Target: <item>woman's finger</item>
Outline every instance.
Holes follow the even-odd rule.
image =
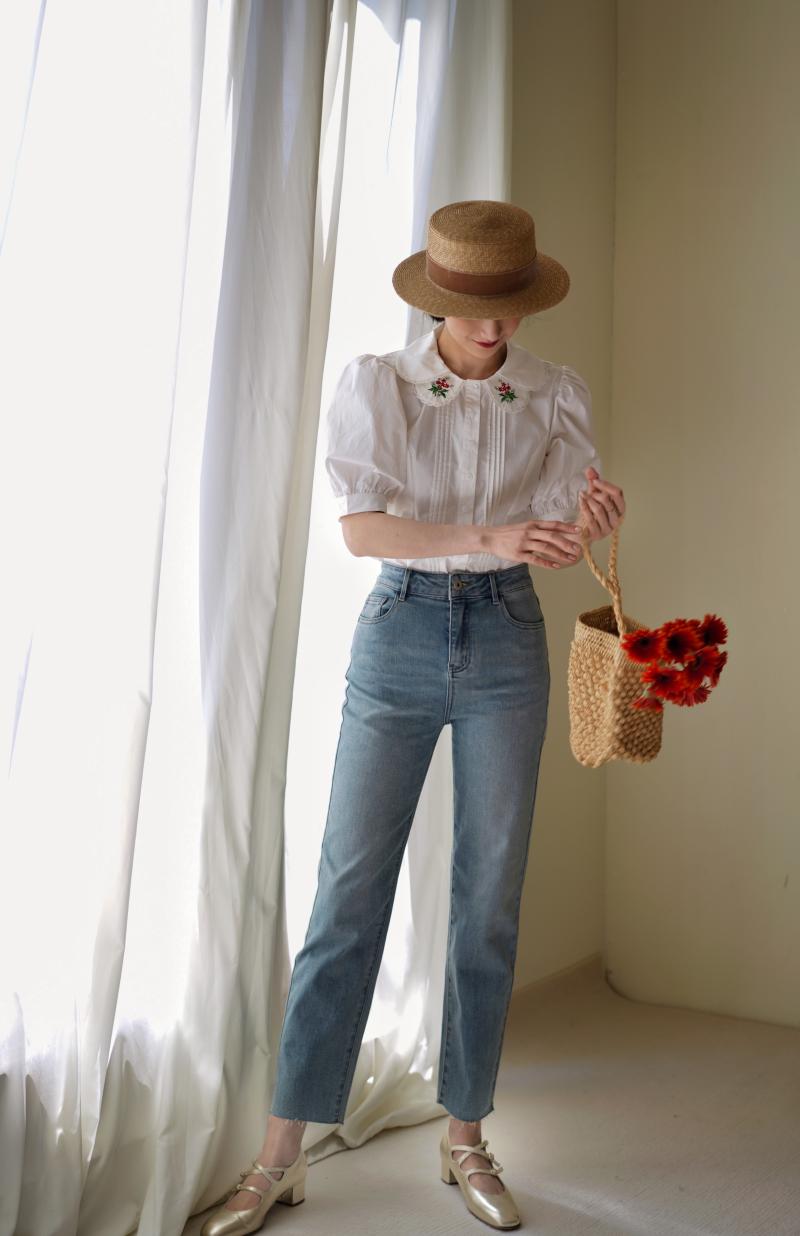
[[[582,513],[590,532],[596,532],[595,524],[596,517],[594,504],[590,502],[589,497],[586,491],[579,491],[579,501]]]
[[[554,559],[560,564],[571,564],[580,556],[581,550],[576,541],[568,539],[561,534],[554,533],[540,529],[537,535],[532,536],[533,545],[538,545],[533,551],[546,560]],[[545,549],[538,548],[544,539]]]
[[[534,565],[558,569],[572,565],[574,565],[570,562],[558,562],[554,560],[546,558],[538,554],[532,553],[530,557],[529,561]]]
[[[625,504],[623,490],[614,484],[599,477],[594,477],[591,483],[595,489],[604,491],[608,496],[615,510],[621,514],[625,514]]]
[[[610,525],[606,508],[600,500],[592,497],[582,490],[580,495],[587,517],[592,519],[595,526],[590,530],[594,536],[604,537],[612,530]]]
[[[568,530],[566,534],[540,527],[530,529],[530,545],[531,561],[538,565],[563,568],[575,565],[583,559],[583,547],[581,531],[584,527],[584,522],[561,525]]]

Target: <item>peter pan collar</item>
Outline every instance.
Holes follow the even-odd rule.
[[[443,324],[439,324],[430,331],[414,340],[406,347],[384,356],[394,365],[399,376],[415,385],[416,391],[421,401],[428,404],[443,405],[453,398],[466,380],[449,370],[438,351],[437,340]],[[551,378],[549,364],[510,339],[506,341],[507,355],[502,367],[488,378],[477,380],[490,391],[496,402],[509,411],[519,411],[526,405],[531,393],[547,385]]]

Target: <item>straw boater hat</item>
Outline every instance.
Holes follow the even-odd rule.
[[[406,302],[433,315],[471,318],[523,316],[555,305],[566,296],[571,282],[565,268],[555,259],[536,250],[534,218],[524,209],[506,202],[490,200],[468,200],[447,204],[430,215],[426,248],[402,260],[393,271],[392,282],[397,294]]]

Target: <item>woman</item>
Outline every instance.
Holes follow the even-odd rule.
[[[528,854],[540,755],[546,728],[550,679],[544,619],[528,568],[562,569],[581,560],[581,525],[593,541],[609,535],[625,511],[622,490],[602,478],[593,439],[589,390],[574,369],[540,359],[511,340],[524,317],[561,301],[570,287],[567,272],[556,260],[536,251],[533,218],[509,203],[480,200],[449,204],[430,216],[427,248],[400,262],[392,278],[399,296],[433,316],[434,328],[404,348],[380,356],[361,354],[344,368],[328,414],[327,468],[349,550],[381,559],[381,569],[356,621],[315,899],[304,945],[296,957],[284,1017],[271,1110],[262,1151],[202,1230],[202,1236],[255,1231],[274,1201],[302,1201],[307,1167],[301,1144],[306,1122],[342,1122],[379,967],[404,849],[431,757],[443,724],[452,726],[454,785],[453,867],[437,1098],[451,1117],[439,1145],[441,1179],[458,1184],[472,1214],[498,1229],[519,1226],[519,1213],[481,1130],[481,1119],[491,1111],[515,966],[520,902]]]

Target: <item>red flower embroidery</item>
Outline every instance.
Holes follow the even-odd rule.
[[[505,381],[501,381],[495,389],[497,390],[501,398],[501,402],[512,401],[518,397],[512,387]]]
[[[445,397],[452,384],[446,377],[441,377],[436,379],[435,379],[428,389],[437,396]]]

